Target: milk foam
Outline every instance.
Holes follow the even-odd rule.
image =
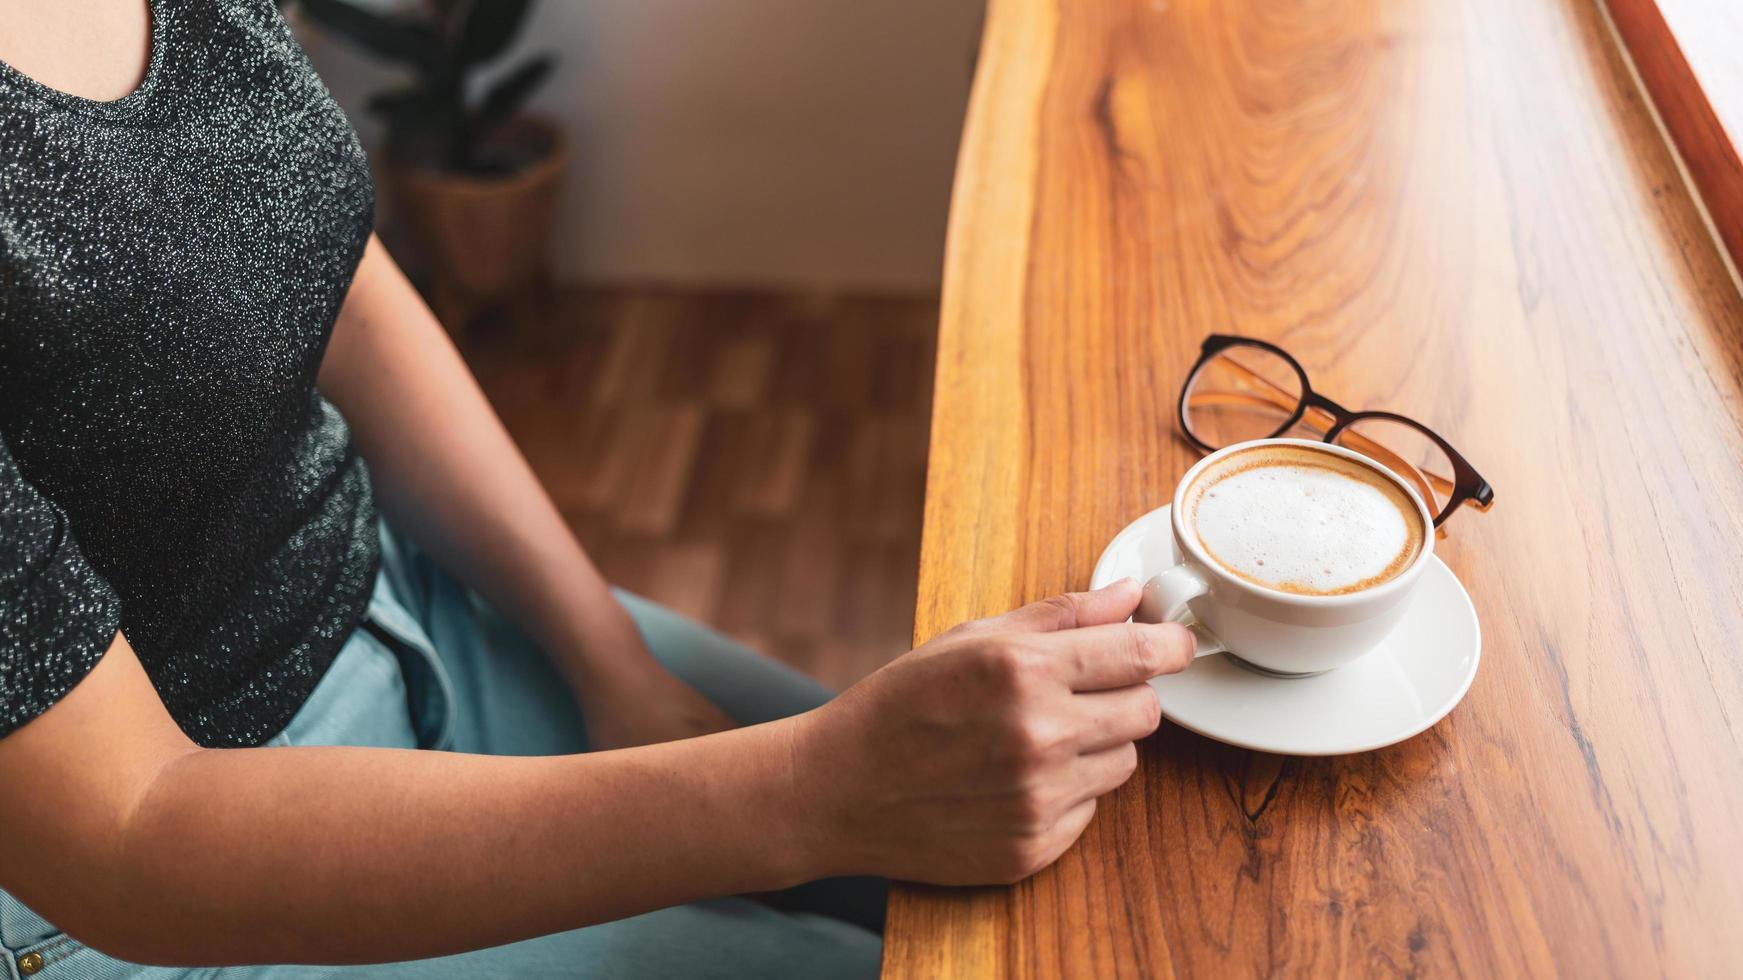
[[[1410,499],[1391,496],[1379,486],[1328,466],[1281,459],[1240,468],[1213,480],[1195,496],[1192,524],[1202,544],[1216,561],[1242,577],[1263,585],[1297,593],[1328,594],[1346,592],[1378,584],[1405,568],[1420,544],[1419,518],[1400,509]]]

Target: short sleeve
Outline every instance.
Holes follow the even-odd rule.
[[[86,561],[73,536],[65,512],[23,478],[4,439],[0,437],[0,737],[4,737],[41,714],[68,693],[98,662],[119,628],[121,602],[111,586]]]

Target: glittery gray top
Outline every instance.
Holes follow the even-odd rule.
[[[0,737],[47,710],[92,668],[119,629],[123,630],[172,716],[195,741],[210,746],[260,744],[284,728],[359,620],[373,584],[378,548],[368,478],[340,415],[314,389],[322,353],[371,227],[373,188],[356,138],[269,0],[153,0],[152,54],[141,87],[117,102],[92,102],[53,90],[0,63]]]

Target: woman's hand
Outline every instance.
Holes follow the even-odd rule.
[[[735,722],[705,697],[662,666],[652,654],[640,630],[626,609],[607,592],[603,603],[589,616],[566,619],[571,640],[551,649],[553,663],[565,677],[581,710],[591,750],[605,750],[675,741],[720,732],[736,727]]]
[[[1193,659],[1194,639],[1180,625],[1126,623],[1142,593],[1137,582],[1128,579],[1098,591],[1053,597],[999,617],[963,624],[891,663],[822,708],[794,720],[794,776],[800,799],[812,805],[819,852],[828,874],[868,873],[941,884],[1007,883],[1022,879],[1051,863],[1077,838],[1093,814],[1096,798],[1122,784],[1137,766],[1136,740],[1153,732],[1160,720],[1160,703],[1146,680],[1183,669]]]
[[[638,650],[621,652],[612,671],[597,673],[575,687],[592,750],[623,748],[678,740],[719,732],[735,727],[734,722],[711,702],[656,662],[637,636]]]

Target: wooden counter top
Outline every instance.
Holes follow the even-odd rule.
[[[1084,588],[1101,547],[1129,520],[1164,501],[1196,454],[1175,434],[1174,399],[1205,333],[1234,331],[1279,342],[1303,361],[1317,388],[1351,408],[1387,408],[1420,418],[1457,444],[1497,489],[1494,510],[1455,516],[1437,550],[1467,586],[1483,623],[1483,667],[1465,701],[1431,731],[1384,751],[1333,759],[1280,758],[1229,748],[1168,725],[1144,744],[1140,769],[1057,865],[1012,889],[898,888],[887,935],[886,976],[1735,975],[1743,954],[1743,300],[1593,0],[993,0],[959,161],[948,246],[916,638],[1061,590]]]

